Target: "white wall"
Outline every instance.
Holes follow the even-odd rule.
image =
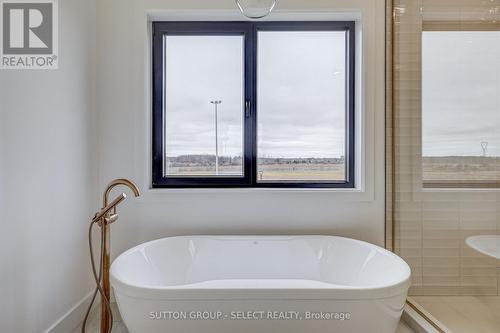
[[[87,234],[88,218],[96,207],[96,178],[95,129],[93,105],[95,87],[93,86],[95,45],[95,1],[83,0],[60,0],[59,5],[59,28],[60,69],[52,71],[34,71],[0,70],[0,287],[0,332],[28,333],[45,331],[91,290],[87,244]]]
[[[109,0],[98,2],[98,99],[100,148],[99,175],[101,189],[110,180],[117,177],[126,177],[137,181],[145,194],[141,200],[129,199],[121,209],[121,217],[112,230],[113,250],[115,254],[144,241],[173,235],[188,234],[335,234],[366,240],[380,245],[384,243],[384,91],[384,0],[312,0],[308,1],[281,0],[276,8],[280,11],[313,12],[321,11],[356,12],[362,16],[363,32],[357,37],[363,40],[363,70],[363,104],[360,110],[364,120],[358,124],[363,130],[363,150],[361,155],[366,164],[363,174],[364,192],[294,191],[256,189],[230,190],[148,190],[149,138],[150,92],[148,28],[148,14],[158,17],[174,17],[176,9],[181,11],[177,18],[185,18],[182,13],[200,14],[202,19],[211,11],[217,16],[217,10],[226,10],[230,14],[236,13],[234,1],[230,0]]]
[[[99,203],[99,193],[110,179],[126,176],[138,182],[144,194],[140,200],[129,199],[120,209],[121,218],[112,228],[112,247],[115,254],[144,241],[170,235],[189,234],[276,234],[312,233],[345,235],[383,245],[384,231],[384,0],[280,0],[278,9],[284,12],[320,12],[358,13],[362,19],[362,30],[358,37],[362,42],[362,83],[359,87],[364,101],[359,110],[358,126],[362,129],[363,149],[358,151],[365,167],[358,172],[363,176],[363,187],[359,192],[339,191],[303,191],[251,189],[241,190],[149,190],[149,119],[150,115],[148,17],[171,17],[185,10],[204,15],[213,11],[223,10],[234,18],[235,13],[233,0],[104,0],[95,2],[87,0],[61,0],[60,4],[60,69],[55,71],[0,71],[0,80],[0,332],[43,332],[87,295],[92,287],[89,270],[86,238],[87,218]]]

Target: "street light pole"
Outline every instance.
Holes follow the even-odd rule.
[[[215,171],[216,175],[219,175],[219,165],[218,146],[218,106],[223,102],[219,100],[214,100],[210,103],[214,105],[215,126],[215,152],[216,150],[215,157]]]

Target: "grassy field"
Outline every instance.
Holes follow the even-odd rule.
[[[190,166],[188,167],[169,167],[167,170],[167,176],[215,176],[215,166]],[[241,176],[243,173],[243,169],[241,165],[234,165],[230,166],[219,166],[219,176]]]
[[[476,157],[472,156],[452,157],[423,157],[422,161],[424,182],[439,182],[443,183],[464,182],[493,182],[500,181],[500,157]],[[328,163],[323,161],[316,163],[312,162],[304,163],[259,163],[257,179],[264,181],[320,181],[341,181],[345,179],[345,163]],[[185,166],[172,166],[168,168],[167,176],[215,176],[215,165],[191,165]],[[243,174],[242,165],[219,165],[219,176],[239,176]]]
[[[270,164],[260,165],[258,169],[258,180],[269,181],[289,180],[294,181],[299,181],[303,180],[312,181],[341,181],[345,179],[345,164],[306,163],[302,164]],[[215,176],[215,168],[212,166],[198,166],[194,167],[170,167],[166,176]],[[219,176],[238,176],[242,174],[242,170],[241,166],[220,166],[219,171]]]
[[[287,180],[296,181],[304,180],[321,181],[341,181],[345,179],[345,164],[303,164],[293,165],[273,164],[259,165],[258,172],[258,180],[271,181]]]
[[[481,157],[467,156],[465,157],[423,157],[422,163],[423,167],[423,177],[424,181],[435,182],[446,182],[461,181],[472,182],[476,181],[481,182],[495,181],[500,180],[500,157]]]

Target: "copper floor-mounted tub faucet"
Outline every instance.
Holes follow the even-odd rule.
[[[112,190],[118,186],[125,186],[129,188],[137,198],[141,195],[137,186],[131,181],[127,179],[116,179],[109,183],[106,188],[103,195],[103,208],[95,214],[91,221],[89,228],[89,245],[91,260],[92,270],[96,284],[92,299],[82,324],[82,333],[86,332],[86,325],[92,306],[99,292],[101,296],[101,316],[100,333],[111,333],[113,322],[113,316],[110,304],[110,283],[109,279],[110,261],[110,224],[118,220],[117,207],[126,197],[125,193],[122,193],[109,203],[109,196]],[[99,269],[96,268],[93,251],[92,236],[92,230],[94,225],[98,225],[101,229],[100,255],[99,262]]]

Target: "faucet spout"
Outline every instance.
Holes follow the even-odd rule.
[[[122,185],[128,187],[133,193],[135,197],[139,197],[140,195],[140,191],[136,184],[135,184],[131,181],[127,179],[122,178],[120,179],[116,179],[110,182],[107,186],[104,192],[103,197],[103,207],[106,207],[109,203],[109,195],[113,188],[117,186]]]

